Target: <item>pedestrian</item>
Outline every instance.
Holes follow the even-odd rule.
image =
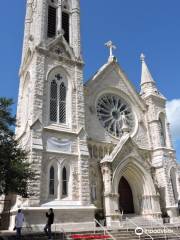
[[[47,222],[44,228],[44,230],[46,234],[47,235],[49,240],[52,239],[51,225],[53,224],[54,220],[54,213],[52,208],[51,207],[47,213],[46,211]]]
[[[23,214],[21,209],[18,209],[17,216],[16,214],[15,221],[15,225],[16,235],[16,239],[19,240],[21,239],[21,230],[23,225],[24,219],[24,214]]]

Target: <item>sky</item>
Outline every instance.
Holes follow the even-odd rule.
[[[167,111],[168,119],[171,125],[172,135],[174,146],[177,152],[177,158],[180,162],[180,16],[179,12],[180,6],[180,0],[90,0],[81,0],[81,27],[82,49],[83,57],[85,62],[84,75],[84,81],[88,80],[107,60],[109,53],[104,44],[111,39],[117,48],[114,54],[117,58],[120,65],[122,67],[129,79],[135,86],[138,92],[139,88],[141,70],[140,55],[143,51],[146,57],[146,61],[154,79],[160,91],[167,99]],[[2,1],[1,5],[0,24],[1,33],[0,42],[0,69],[1,73],[0,96],[10,97],[14,99],[15,104],[13,110],[15,113],[17,100],[19,79],[18,74],[21,59],[21,55],[24,25],[25,5],[26,0],[17,0],[13,1]]]

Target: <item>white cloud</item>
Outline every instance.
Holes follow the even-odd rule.
[[[175,141],[178,140],[180,140],[180,99],[174,99],[170,101],[167,101],[166,109],[167,111],[167,117],[170,124],[171,132],[172,132],[172,136]]]

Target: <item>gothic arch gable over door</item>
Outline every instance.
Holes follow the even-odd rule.
[[[114,192],[119,196],[116,209],[119,207],[119,203],[124,204],[124,213],[134,213],[142,215],[147,214],[152,214],[160,212],[159,201],[158,197],[156,194],[155,188],[150,174],[144,167],[137,159],[130,157],[132,158],[127,158],[121,161],[117,167],[114,171],[113,176],[112,187]],[[125,201],[127,197],[127,204]]]

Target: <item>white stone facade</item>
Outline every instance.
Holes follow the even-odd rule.
[[[42,226],[45,222],[44,213],[50,206],[55,209],[56,223],[61,225],[76,224],[93,224],[95,210],[103,210],[106,217],[107,225],[118,223],[118,215],[117,211],[124,203],[124,213],[131,213],[148,216],[160,216],[162,211],[167,211],[169,215],[173,217],[177,215],[177,202],[179,198],[179,174],[175,157],[175,152],[172,145],[165,109],[165,99],[159,92],[142,55],[142,67],[141,94],[137,93],[117,62],[115,58],[111,55],[107,62],[97,73],[94,77],[83,86],[83,62],[80,53],[81,48],[80,37],[80,13],[79,0],[27,0],[27,12],[25,22],[25,29],[22,59],[20,70],[20,79],[16,135],[22,146],[29,151],[29,161],[36,174],[36,181],[29,184],[29,191],[34,194],[28,199],[19,199],[12,210],[13,215],[19,206],[23,207],[26,217],[27,224]],[[69,39],[66,39],[63,27],[63,13],[68,14],[68,23]],[[47,37],[48,21],[52,21],[55,26],[55,33],[53,37]],[[108,113],[99,106],[97,110],[98,101],[103,95],[105,99],[105,105],[109,103]],[[49,5],[56,10],[55,23],[48,15]],[[131,209],[123,200],[127,193]],[[64,98],[60,88],[62,81],[65,93]],[[122,191],[120,182],[123,178],[124,186]],[[110,96],[112,102],[108,103],[107,96]],[[127,104],[128,111],[122,105]],[[130,129],[129,121],[133,121]],[[10,225],[13,226],[13,217]],[[109,121],[106,116],[111,116]],[[54,29],[50,29],[52,35]]]

